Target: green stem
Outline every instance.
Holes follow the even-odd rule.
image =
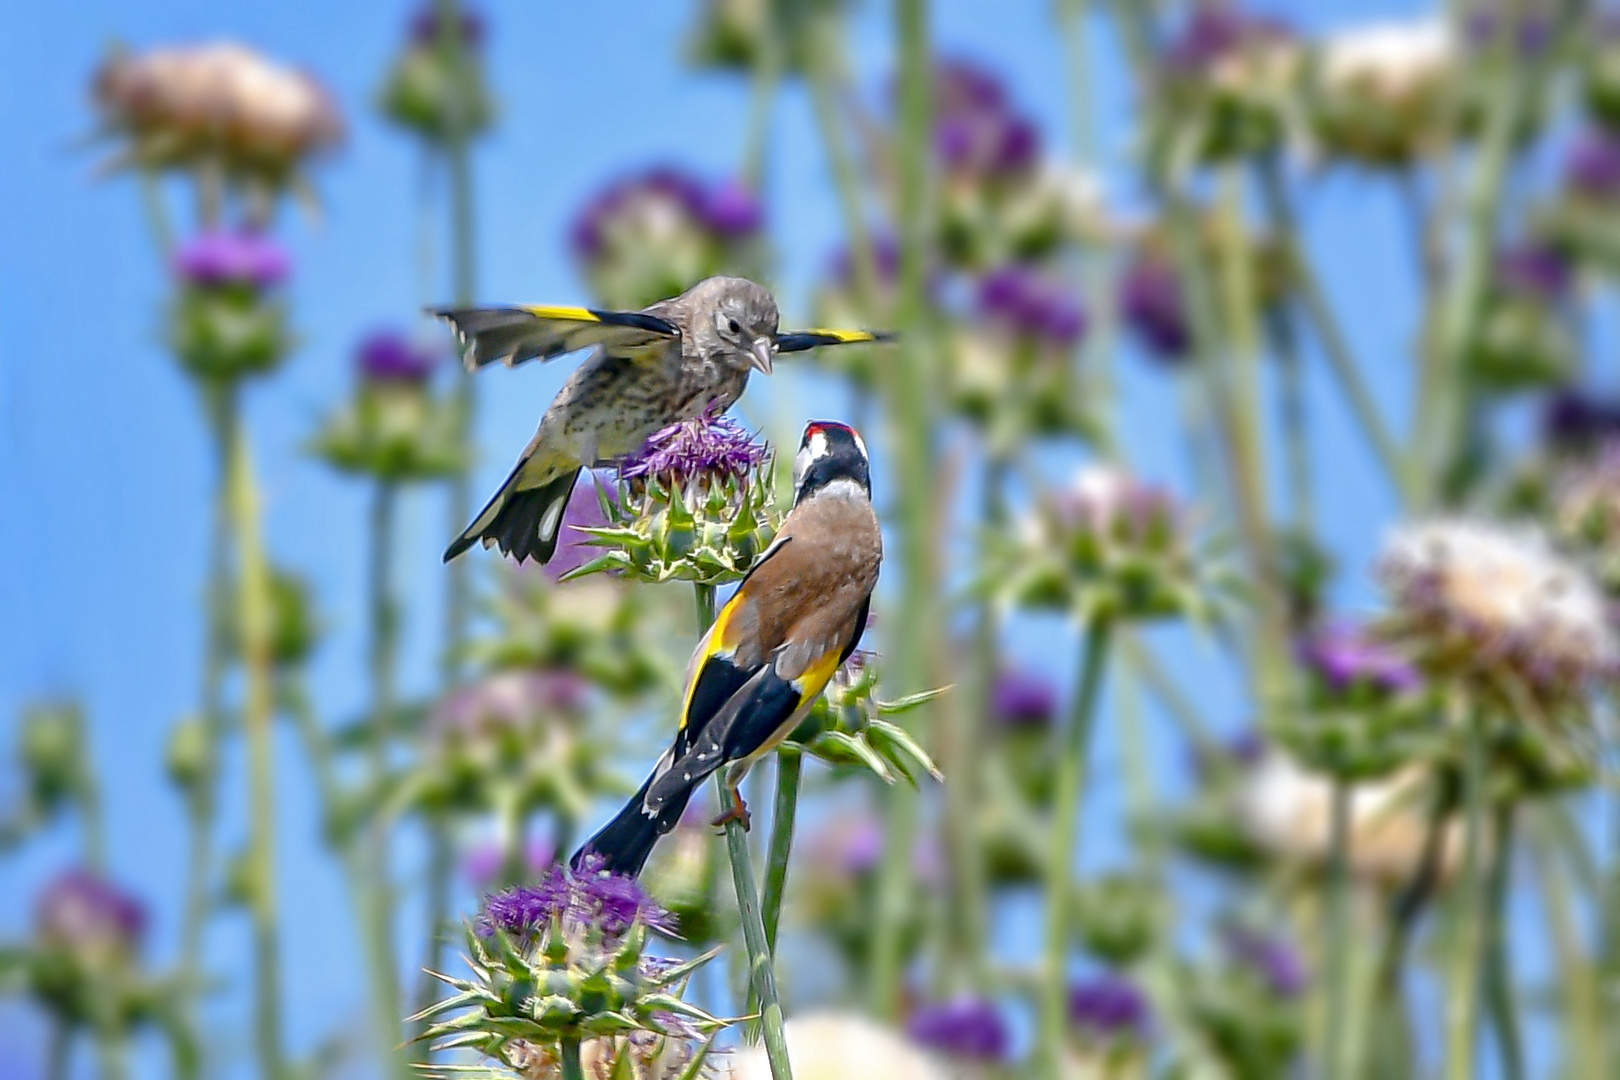
[[[785,745],[777,752],[777,790],[762,902],[762,916],[767,946],[774,956],[791,850],[802,771],[802,751]]]
[[[761,1029],[773,1080],[792,1080],[784,1032],[784,1018],[777,991],[772,954],[766,936],[762,918],[760,900],[751,863],[746,832],[740,820],[727,821],[725,832],[733,879],[749,962],[750,994],[759,1002]],[[723,804],[729,797],[724,774],[716,774],[716,786]]]
[[[975,613],[973,651],[978,693],[974,700],[950,702],[947,706],[950,724],[941,764],[950,781],[945,788],[945,830],[950,872],[947,918],[941,920],[941,1000],[981,980],[987,958],[985,872],[977,834],[983,786],[981,741],[984,721],[994,713],[996,684],[1001,664],[995,604],[986,596]],[[993,449],[985,468],[981,514],[983,536],[1000,534],[1006,518],[1007,460]]]
[[[271,626],[269,575],[261,538],[259,497],[245,429],[238,423],[230,447],[231,502],[238,557],[238,616],[245,675],[244,719],[248,742],[250,801],[252,910],[256,1001],[256,1042],[264,1080],[278,1080],[284,1073],[281,1027],[279,940],[276,909],[274,855],[275,802],[273,743],[273,661],[270,642]]]
[[[452,291],[456,305],[470,305],[475,299],[475,226],[468,123],[454,120],[449,124],[443,147],[449,180]],[[451,481],[448,505],[450,536],[460,532],[470,518],[472,502],[471,479],[471,435],[476,412],[475,382],[462,372],[454,390],[454,443],[461,451],[461,462]],[[447,569],[445,616],[445,650],[441,662],[445,682],[452,687],[460,679],[470,612],[470,559],[452,560]],[[467,60],[461,33],[460,4],[455,0],[435,0],[440,30],[439,46],[449,64],[458,86],[466,83],[462,70]]]
[[[283,683],[283,700],[304,745],[327,817],[327,832],[339,855],[354,905],[365,961],[378,1045],[383,1054],[389,1053],[400,1032],[395,992],[392,942],[366,930],[372,924],[371,865],[357,838],[361,835],[346,823],[333,820],[332,815],[341,811],[345,798],[335,766],[332,742],[319,722],[304,685],[294,677]],[[436,960],[431,970],[444,970]],[[447,868],[443,880],[449,882]]]
[[[224,727],[224,683],[230,648],[229,612],[231,521],[231,457],[239,422],[238,401],[235,384],[204,384],[200,387],[206,408],[218,474],[209,542],[205,603],[207,624],[200,697],[203,758],[196,783],[188,793],[189,846],[179,962],[181,993],[191,1002],[200,993],[203,937],[209,913],[214,818],[216,813],[219,745]]]
[[[54,1017],[51,1023],[46,1078],[50,1080],[69,1080],[73,1043],[73,1028],[68,1022],[60,1017]]]
[[[1280,424],[1285,451],[1288,498],[1292,527],[1302,536],[1313,536],[1315,515],[1312,493],[1309,438],[1303,364],[1292,313],[1283,308],[1273,307],[1266,312],[1265,320],[1267,335],[1278,363],[1280,390]]]
[[[760,898],[753,871],[746,830],[740,820],[729,820],[725,826],[727,847],[749,963],[749,996],[760,1004],[760,1022],[773,1080],[791,1080],[784,1033],[784,1019],[777,992],[771,946],[764,923]],[[713,585],[694,584],[699,634],[705,634],[713,623],[716,611],[716,589]],[[721,806],[728,805],[731,797],[723,770],[715,776]],[[782,838],[781,875],[784,880],[791,835]],[[777,852],[777,837],[772,838],[772,866]],[[788,815],[790,835],[792,812]]]
[[[1131,633],[1120,634],[1120,645],[1124,657],[1166,709],[1169,717],[1182,731],[1202,760],[1216,762],[1216,769],[1225,758],[1224,750],[1196,704],[1138,635]]]
[[[1547,849],[1552,843],[1543,835],[1527,848],[1534,863],[1532,878],[1540,884],[1559,969],[1565,984],[1563,1008],[1573,1076],[1603,1076],[1603,1048],[1604,1032],[1598,988],[1599,964],[1584,952],[1576,924],[1571,893],[1565,870]]]
[[[777,5],[767,5],[761,56],[753,71],[752,97],[743,165],[741,172],[743,182],[749,190],[758,193],[763,190],[766,165],[768,161],[772,111],[781,77],[782,61],[781,30],[777,23]]]
[[[844,138],[835,107],[832,62],[837,47],[832,15],[815,14],[811,22],[813,37],[808,53],[810,94],[814,115],[827,152],[834,183],[849,240],[857,291],[868,304],[879,295],[875,259],[862,206],[859,175]]]
[[[1408,486],[1406,462],[1367,385],[1327,295],[1299,238],[1302,233],[1276,157],[1269,157],[1260,166],[1261,189],[1275,240],[1282,246],[1284,259],[1306,316],[1311,320],[1329,365],[1338,380],[1366,440],[1378,458],[1391,482],[1404,494]]]
[[[373,791],[380,791],[388,777],[395,722],[395,689],[398,630],[398,613],[392,585],[391,565],[393,557],[398,488],[394,482],[380,479],[374,488],[368,535],[370,648],[369,661],[373,712],[368,750],[368,779]],[[363,851],[364,933],[367,939],[367,952],[375,972],[372,990],[380,996],[376,1004],[380,1049],[396,1072],[403,1072],[405,1055],[399,1051],[401,1006],[393,943],[394,915],[389,822],[378,812],[369,824]]]
[[[441,815],[433,815],[429,821],[429,858],[427,914],[428,952],[425,962],[425,970],[419,980],[413,1011],[420,1012],[437,1000],[441,982],[424,972],[443,972],[446,968],[444,962],[449,941],[449,927],[454,853],[447,820]],[[428,1051],[426,1041],[413,1044],[413,1061],[426,1061]]]
[[[581,1059],[581,1040],[576,1036],[566,1036],[561,1040],[560,1049],[562,1080],[585,1080]],[[629,1052],[627,1047],[625,1053]]]
[[[1497,243],[1498,220],[1508,171],[1513,159],[1515,131],[1546,60],[1533,58],[1524,63],[1510,61],[1508,32],[1501,32],[1484,61],[1498,68],[1489,83],[1484,130],[1463,207],[1463,245],[1452,265],[1435,332],[1427,345],[1436,352],[1425,368],[1414,418],[1413,450],[1414,470],[1420,470],[1429,485],[1418,505],[1429,508],[1445,497],[1445,486],[1456,462],[1452,458],[1465,444],[1472,405],[1466,370],[1467,353],[1475,341]]]
[[[931,57],[926,0],[897,0],[896,9],[901,85],[898,200],[901,232],[899,322],[903,337],[898,363],[885,365],[885,388],[893,417],[893,473],[899,509],[897,559],[901,575],[898,615],[891,625],[904,628],[886,640],[896,690],[903,693],[921,689],[928,680],[940,623],[935,544],[936,417],[925,287],[928,233],[931,108]],[[873,1013],[882,1020],[895,1021],[900,1007],[904,927],[916,894],[910,859],[919,811],[917,800],[899,784],[886,795],[885,856],[879,870],[869,986]]]
[[[100,1066],[101,1080],[123,1080],[128,1074],[127,1045],[123,1037],[110,1035],[99,1035],[96,1040],[97,1055]]]
[[[1325,1080],[1340,1080],[1349,1076],[1345,1018],[1348,1010],[1350,969],[1349,945],[1353,929],[1350,923],[1351,800],[1354,787],[1342,777],[1335,777],[1332,782],[1326,937],[1325,943],[1327,976],[1324,1072]]]
[[[1508,941],[1507,910],[1511,886],[1511,868],[1515,814],[1513,802],[1505,800],[1496,805],[1493,816],[1493,838],[1487,888],[1489,909],[1486,919],[1485,966],[1485,999],[1500,1054],[1502,1080],[1523,1080],[1525,1073],[1522,1043],[1517,1017]]]
[[[1056,766],[1054,810],[1047,859],[1047,915],[1045,933],[1045,967],[1041,999],[1039,1036],[1042,1074],[1052,1080],[1060,1080],[1063,1070],[1063,1046],[1067,1026],[1068,960],[1070,927],[1069,906],[1072,893],[1071,873],[1078,844],[1080,812],[1091,744],[1113,627],[1110,618],[1099,616],[1084,631],[1079,680]]]
[[[1486,908],[1485,883],[1480,872],[1482,839],[1485,825],[1486,739],[1482,718],[1474,716],[1467,719],[1467,760],[1464,782],[1465,823],[1464,828],[1464,859],[1457,892],[1458,900],[1452,937],[1446,1022],[1447,1080],[1474,1080],[1475,1031],[1480,972],[1480,924]]]
[[[1085,308],[1093,319],[1081,348],[1083,384],[1091,422],[1095,425],[1099,447],[1115,450],[1117,387],[1112,367],[1116,351],[1113,346],[1117,323],[1111,291],[1115,285],[1106,248],[1100,245],[1086,248],[1078,255]],[[1060,0],[1058,16],[1063,26],[1064,49],[1072,114],[1073,147],[1070,154],[1075,167],[1092,176],[1101,176],[1092,89],[1093,75],[1086,32],[1089,0]]]

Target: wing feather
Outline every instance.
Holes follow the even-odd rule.
[[[778,353],[800,352],[823,346],[894,341],[897,336],[892,333],[861,330],[849,330],[820,328],[801,331],[780,332],[775,337]]]
[[[587,348],[602,346],[622,354],[679,339],[680,331],[674,323],[646,312],[596,310],[580,306],[510,306],[432,309],[431,313],[449,322],[455,333],[468,371],[499,361],[511,367],[533,359],[547,360]]]

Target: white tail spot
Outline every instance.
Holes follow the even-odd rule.
[[[541,520],[538,531],[538,536],[542,541],[547,540],[556,532],[562,514],[565,508],[566,500],[558,500],[547,508]]]

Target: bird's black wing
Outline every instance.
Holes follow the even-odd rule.
[[[822,346],[894,341],[896,336],[892,333],[857,330],[823,329],[813,329],[802,331],[779,332],[774,339],[779,353],[799,352]]]
[[[455,333],[468,371],[499,361],[510,367],[534,359],[545,360],[587,348],[603,346],[623,355],[680,339],[680,330],[673,322],[643,311],[607,311],[578,307],[554,306],[494,306],[486,307],[430,309],[432,314],[449,322]]]

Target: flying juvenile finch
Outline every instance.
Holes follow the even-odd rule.
[[[694,653],[689,669],[680,725],[672,745],[628,804],[572,857],[575,865],[593,851],[617,874],[638,875],[658,839],[677,824],[693,792],[710,775],[723,768],[734,804],[716,823],[748,816],[737,787],[752,764],[778,746],[794,729],[862,638],[882,559],[881,531],[870,500],[869,461],[861,438],[851,427],[831,421],[809,423],[794,463],[795,503],[774,541],[748,573]]]
[[[517,559],[546,563],[554,554],[564,510],[581,468],[611,464],[638,448],[650,435],[674,423],[729,408],[743,393],[751,370],[771,373],[774,355],[827,345],[884,340],[888,336],[864,331],[824,330],[779,333],[777,304],[768,289],[746,279],[722,276],[705,279],[681,294],[638,311],[604,311],[584,308],[513,306],[437,309],[432,312],[452,324],[469,371],[500,360],[510,367],[534,359],[546,360],[594,345],[598,350],[575,370],[543,415],[537,432],[502,487],[443,555],[446,563],[480,540]]]

